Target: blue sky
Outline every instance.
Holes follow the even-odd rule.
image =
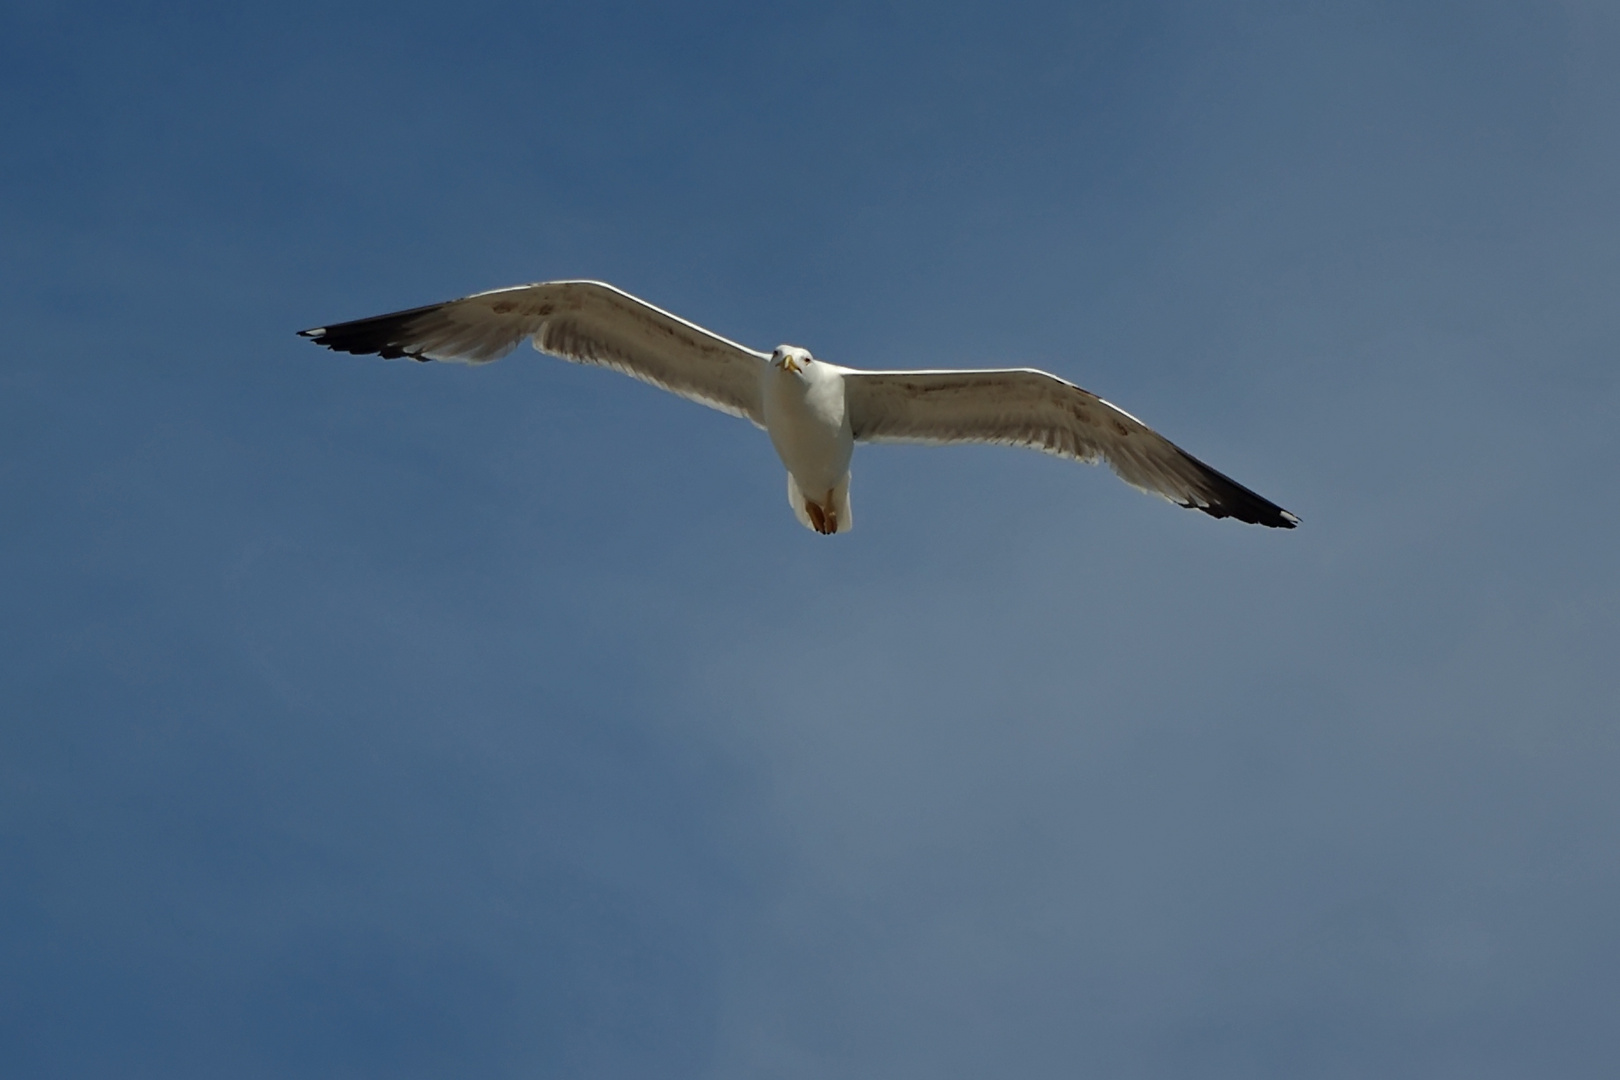
[[[1607,1077],[1619,1050],[1620,578],[1615,571],[1620,253],[1620,19],[1611,3],[836,5],[59,5],[22,1],[0,12],[0,306],[10,333],[0,389],[0,1059],[14,1076],[1329,1077]],[[1292,534],[1215,521],[1134,492],[1105,473],[1011,450],[867,447],[855,457],[856,532],[827,541],[796,524],[762,432],[621,378],[524,353],[486,369],[381,362],[313,349],[293,331],[523,281],[596,276],[757,348],[788,340],[854,367],[1040,365],[1106,396],[1305,520]]]

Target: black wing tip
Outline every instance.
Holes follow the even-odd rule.
[[[1247,489],[1232,482],[1232,491],[1221,491],[1208,501],[1201,503],[1183,503],[1186,508],[1199,510],[1215,518],[1232,518],[1243,523],[1283,529],[1295,529],[1300,523],[1300,518]]]
[[[1246,506],[1235,506],[1229,503],[1200,504],[1196,503],[1182,503],[1182,507],[1198,510],[1214,518],[1230,518],[1244,523],[1282,529],[1294,529],[1300,524],[1301,518],[1267,502],[1263,509]]]
[[[1273,528],[1292,529],[1299,525],[1301,519],[1190,455],[1184,455],[1203,472],[1202,490],[1198,492],[1200,499],[1181,504],[1187,508],[1196,509],[1216,518],[1230,517],[1241,522]]]
[[[376,355],[384,359],[408,358],[426,362],[431,358],[408,349],[400,342],[409,338],[412,325],[419,316],[440,306],[425,307],[327,326],[298,331],[297,335],[333,351],[359,355]]]

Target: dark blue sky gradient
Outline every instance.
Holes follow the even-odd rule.
[[[1606,1077],[1620,1053],[1620,689],[1615,463],[1620,460],[1620,15],[1603,2],[740,5],[59,5],[23,0],[0,11],[0,310],[9,331],[0,389],[0,1073],[68,1077]],[[1105,473],[1011,450],[866,447],[855,457],[855,532],[825,541],[793,521],[780,467],[760,431],[610,374],[523,353],[483,370],[332,355],[293,331],[524,281],[597,276],[754,347],[792,342],[856,367],[1040,365],[1102,394],[1305,519],[1292,534],[1207,519],[1134,492]]]

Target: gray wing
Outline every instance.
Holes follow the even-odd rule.
[[[1116,474],[1133,486],[1211,515],[1274,527],[1293,528],[1300,519],[1191,456],[1127,413],[1079,387],[1037,369],[846,372],[846,404],[855,439],[876,442],[987,443],[1025,447],[1088,463],[1106,462]]]
[[[719,410],[764,424],[759,389],[767,355],[748,349],[604,283],[588,281],[558,281],[503,288],[443,303],[302,331],[300,335],[338,352],[482,364],[506,356],[526,337],[536,349],[570,361],[610,368]]]

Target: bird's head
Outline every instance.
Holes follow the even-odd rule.
[[[787,345],[779,345],[773,352],[771,363],[782,371],[795,374],[802,374],[814,361],[809,351],[803,348]]]

